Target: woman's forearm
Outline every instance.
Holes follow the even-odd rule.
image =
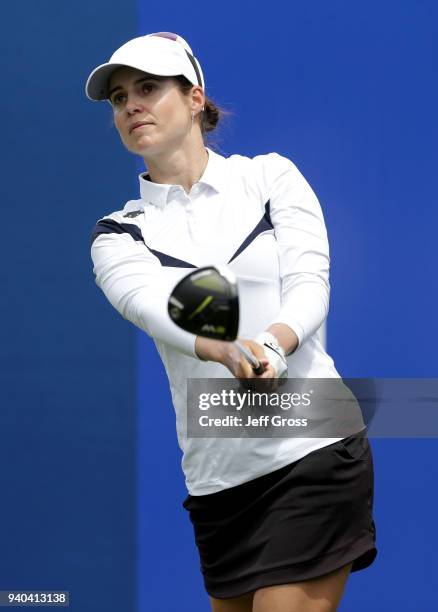
[[[299,342],[298,337],[294,331],[287,325],[282,323],[275,323],[270,326],[267,331],[273,334],[277,338],[278,342],[285,352],[286,355],[293,353],[298,347]]]

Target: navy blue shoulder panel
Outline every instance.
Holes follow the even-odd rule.
[[[269,199],[265,205],[265,213],[257,225],[252,231],[245,239],[231,258],[228,263],[232,261],[251,244],[254,239],[260,234],[268,230],[273,229],[273,225],[270,216],[270,201]]]
[[[98,222],[93,230],[91,238],[91,245],[97,237],[102,234],[107,234],[114,233],[121,234],[126,233],[130,234],[135,241],[143,242],[148,250],[159,259],[161,265],[169,267],[192,268],[196,268],[197,266],[152,249],[145,244],[143,238],[140,228],[133,224],[117,222],[111,219],[103,219]]]
[[[94,241],[99,235],[104,234],[116,233],[119,234],[126,233],[130,234],[135,241],[143,241],[142,233],[139,227],[133,224],[125,223],[119,223],[111,219],[101,219],[95,226],[92,233],[91,240],[92,245]]]
[[[166,254],[147,247],[151,253],[155,255],[160,261],[161,265],[169,267],[190,268],[196,268],[197,266],[184,261],[173,257]]]

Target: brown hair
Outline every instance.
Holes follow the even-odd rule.
[[[228,113],[216,105],[211,99],[206,96],[205,100],[204,111],[202,111],[200,117],[201,121],[200,125],[202,134],[213,131],[216,127],[219,121],[219,120]],[[187,78],[181,75],[174,77],[177,82],[182,93],[186,95],[189,93],[193,86]]]

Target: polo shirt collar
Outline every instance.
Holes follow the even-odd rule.
[[[209,154],[208,162],[203,174],[198,182],[209,185],[218,193],[222,191],[225,187],[225,181],[226,177],[225,173],[226,159],[217,153],[206,147]]]
[[[206,168],[202,176],[198,182],[210,186],[217,192],[223,191],[225,183],[225,158],[206,147],[209,157]],[[171,190],[176,186],[169,184],[163,184],[155,183],[147,179],[147,172],[139,174],[140,192],[140,196],[143,201],[147,203],[151,203],[161,208],[167,204]]]

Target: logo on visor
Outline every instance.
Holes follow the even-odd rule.
[[[157,33],[151,34],[151,36],[154,36],[166,38],[176,41],[179,37],[178,35],[173,33],[167,32],[161,32]]]

